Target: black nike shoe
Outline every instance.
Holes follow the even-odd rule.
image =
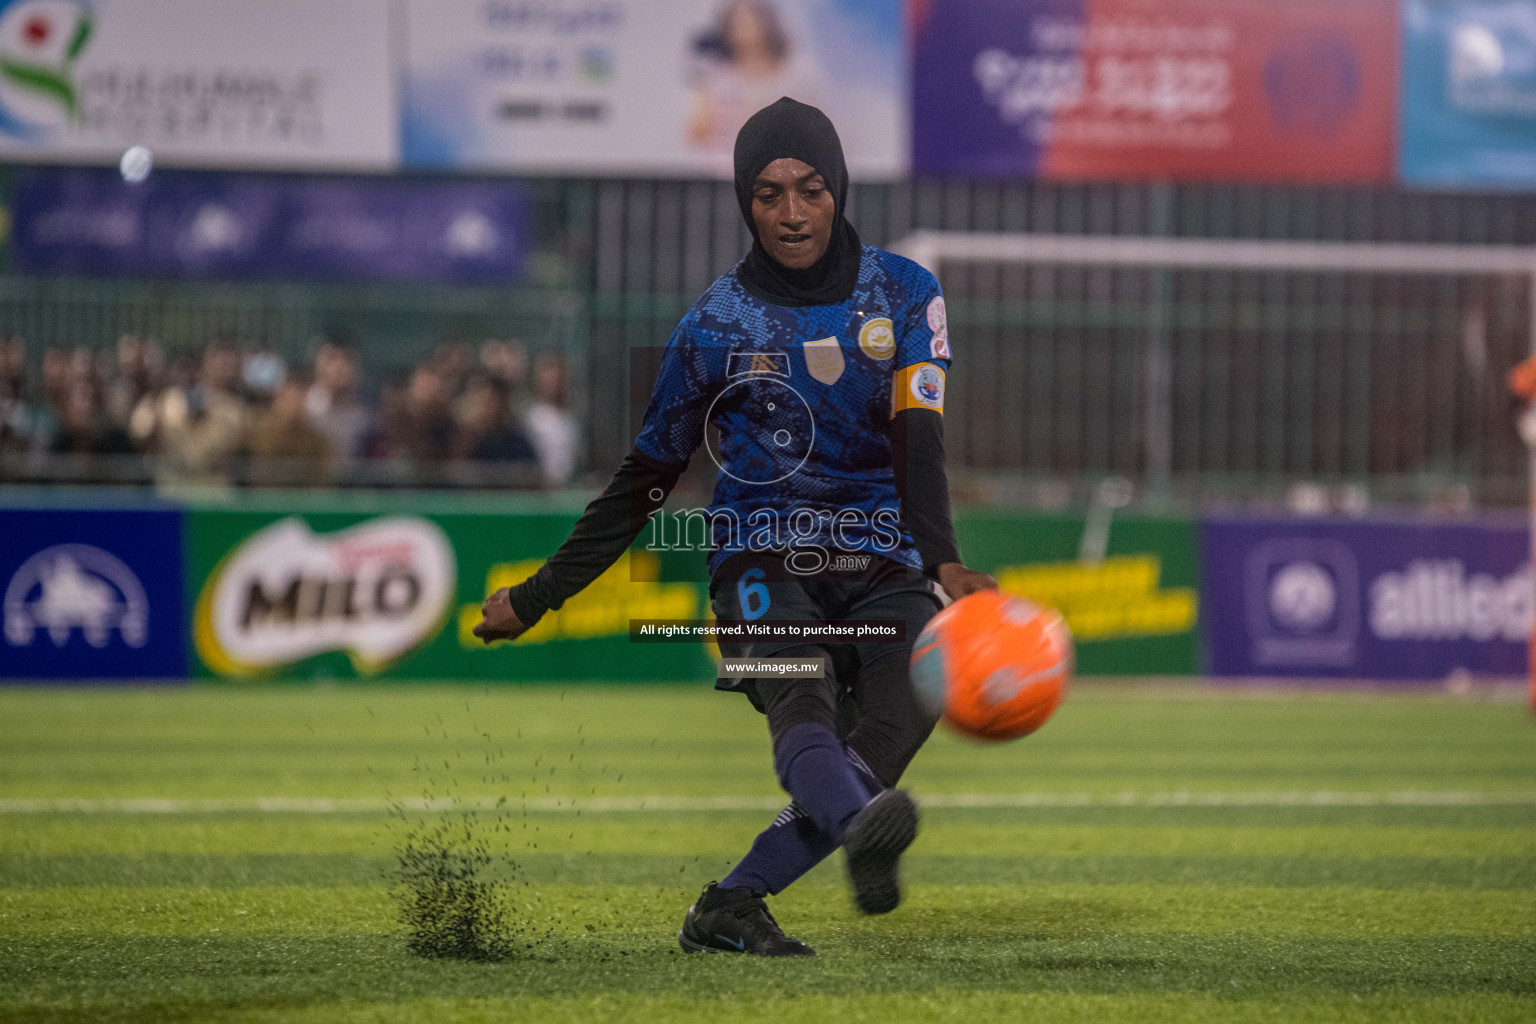
[[[711,881],[688,911],[677,939],[684,953],[743,953],[767,957],[814,956],[814,950],[803,942],[787,937],[769,912],[761,895],[747,888],[720,888]]]
[[[852,819],[844,839],[845,857],[856,904],[861,912],[871,915],[888,913],[898,907],[901,897],[899,874],[899,858],[915,839],[918,826],[918,814],[915,802],[906,791],[892,789],[880,793]]]

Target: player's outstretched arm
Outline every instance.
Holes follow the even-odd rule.
[[[472,631],[486,643],[513,639],[532,628],[546,611],[557,609],[610,568],[643,530],[650,516],[660,508],[685,468],[657,461],[636,450],[626,456],[604,492],[590,503],[564,543],[532,577],[515,587],[498,589],[487,598],[482,608],[482,620]]]
[[[940,412],[924,408],[909,408],[896,412],[890,424],[895,480],[905,523],[912,534],[926,573],[940,584],[952,600],[978,591],[997,588],[996,581],[989,575],[966,567],[961,560],[954,535],[943,443],[943,418]]]
[[[533,576],[517,586],[492,593],[482,608],[482,622],[472,631],[485,642],[514,638],[533,627],[546,611],[557,609],[599,577],[621,557],[668,496],[702,441],[708,409],[719,392],[718,375],[723,356],[691,344],[689,331],[694,315],[692,311],[682,319],[668,343],[639,435],[604,492],[589,504],[567,540]]]

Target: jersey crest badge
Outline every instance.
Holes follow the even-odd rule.
[[[845,362],[839,341],[835,336],[803,343],[803,350],[807,368],[813,378],[827,385],[832,385],[841,377],[845,368]]]
[[[859,333],[859,343],[861,348],[868,357],[874,360],[885,360],[894,355],[896,347],[893,324],[889,318],[879,317],[870,320],[864,324]]]

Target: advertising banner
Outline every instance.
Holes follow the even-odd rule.
[[[704,586],[688,582],[631,582],[663,577],[657,566],[633,566],[630,560],[656,557],[633,551],[594,584],[513,644],[485,645],[471,633],[487,594],[529,576],[568,534],[575,515],[418,514],[413,512],[284,514],[204,510],[188,513],[189,590],[197,675],[230,679],[380,678],[508,683],[571,680],[699,681],[713,678],[712,654],[702,645],[639,645],[629,642],[630,619],[695,619],[707,614]]]
[[[182,166],[386,170],[397,162],[398,116],[389,34],[389,5],[375,0],[263,0],[0,0],[0,158],[64,163],[117,162],[131,145],[147,147],[159,163]]]
[[[1397,0],[1097,0],[913,0],[913,168],[917,174],[1084,179],[1179,179],[1380,183],[1391,177],[1395,111]]]
[[[823,108],[839,129],[851,171],[864,177],[896,177],[907,170],[907,63],[902,0],[576,0],[549,0],[537,4],[476,0],[407,0],[402,142],[404,163],[411,167],[730,177],[734,136],[748,115],[786,95]]]
[[[1219,676],[1243,676],[1439,680],[1456,671],[1508,676],[1524,675],[1533,619],[1530,531],[1524,523],[1428,524],[1408,521],[1211,520],[1201,524],[1210,672]]]
[[[1536,187],[1536,6],[1526,0],[1407,0],[1404,8],[1400,174],[1407,183],[1446,186]]]
[[[153,510],[119,510],[0,509],[0,586],[4,586],[0,617],[0,678],[27,680],[151,680],[184,679],[187,673],[183,599],[181,512]]]
[[[1070,627],[1076,645],[1078,673],[1089,675],[1186,675],[1200,672],[1200,605],[1194,523],[1185,520],[1116,517],[1103,535],[1103,523],[1092,526],[1082,517],[972,511],[956,515],[956,535],[968,566],[993,574],[1004,590],[1059,609]]]
[[[261,278],[457,282],[508,282],[519,276],[529,242],[526,192],[515,183],[419,182],[371,178],[330,180],[201,172],[162,172],[139,184],[126,183],[114,170],[33,168],[17,172],[13,188],[12,268],[23,273],[117,275],[233,279]]]

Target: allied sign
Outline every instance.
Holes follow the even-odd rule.
[[[1385,182],[1391,178],[1396,82],[1397,0],[1092,0],[916,0],[913,18],[913,169],[921,174],[1068,179],[1196,179],[1321,182]]]
[[[1234,519],[1202,523],[1205,601],[1211,673],[1221,676],[1244,676],[1440,680],[1455,672],[1515,676],[1524,674],[1536,603],[1532,582],[1529,529],[1524,524]]]
[[[907,169],[907,65],[902,0],[783,0],[730,3],[708,0],[550,0],[535,4],[469,0],[406,0],[402,151],[408,167],[509,170],[527,173],[671,174],[730,177],[735,133],[751,114],[785,95],[823,108],[838,127],[852,173],[863,178],[900,176]]]
[[[347,280],[506,283],[519,277],[530,244],[526,191],[514,182],[419,182],[364,177],[321,180],[246,174],[159,172],[141,184],[126,183],[115,170],[30,168],[17,171],[13,187],[12,268],[25,273],[178,277],[182,278]]]
[[[183,624],[181,514],[170,510],[36,510],[0,509],[0,678],[69,680],[118,679],[180,679],[188,673]]]
[[[1536,187],[1536,6],[1526,0],[1407,0],[1404,7],[1400,176],[1412,185]]]
[[[398,117],[389,32],[389,5],[375,0],[262,0],[0,0],[0,158],[61,163],[117,163],[129,147],[144,146],[158,163],[181,166],[376,170],[396,165]]]

